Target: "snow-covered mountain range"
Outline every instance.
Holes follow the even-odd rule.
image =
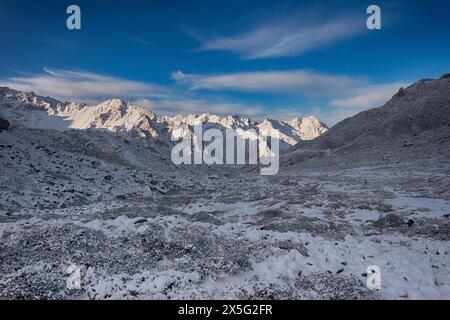
[[[88,105],[77,102],[62,102],[52,98],[39,96],[31,92],[22,92],[3,87],[0,91],[0,102],[2,114],[14,125],[19,125],[29,128],[64,130],[75,129],[104,129],[115,134],[130,133],[143,137],[149,137],[160,142],[167,143],[172,135],[181,136],[195,124],[201,123],[205,129],[214,127],[223,130],[231,128],[244,135],[246,130],[254,129],[259,132],[270,133],[272,129],[279,132],[282,150],[294,145],[303,140],[310,140],[316,138],[327,131],[327,126],[315,117],[296,118],[286,121],[267,119],[259,123],[247,118],[242,118],[237,115],[230,115],[222,117],[206,113],[201,115],[190,115],[184,116],[180,115],[173,117],[157,115],[153,112],[141,106],[116,98],[108,100],[96,105]]]

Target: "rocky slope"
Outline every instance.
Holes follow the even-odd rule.
[[[450,76],[447,74],[436,80],[430,79],[422,80],[400,91],[389,101],[381,107],[365,111],[344,120],[313,141],[302,141],[283,157],[282,164],[286,167],[295,168],[328,165],[349,168],[357,166],[371,166],[378,165],[405,164],[413,162],[421,162],[425,165],[438,165],[447,166],[450,155]]]

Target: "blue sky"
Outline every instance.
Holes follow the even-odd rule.
[[[217,0],[201,1],[120,1],[39,1],[1,0],[0,7],[0,84],[66,100],[80,100],[92,103],[117,96],[140,103],[161,114],[196,113],[210,112],[221,115],[235,113],[258,119],[269,117],[285,119],[295,116],[316,115],[329,124],[365,109],[381,105],[401,87],[423,78],[434,78],[450,71],[450,3],[446,1],[250,1]],[[82,29],[73,31],[66,29],[66,7],[71,4],[80,5]],[[371,3],[381,7],[382,30],[366,29],[366,9]]]

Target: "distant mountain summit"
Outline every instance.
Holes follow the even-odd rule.
[[[252,129],[267,133],[274,129],[280,131],[281,148],[285,150],[303,140],[315,139],[326,131],[327,127],[314,116],[303,118],[295,118],[289,121],[282,121],[271,119],[266,119],[260,123],[253,121],[249,118],[241,117],[235,114],[221,117],[207,113],[200,115],[159,116],[144,107],[116,98],[108,100],[96,105],[89,106],[83,103],[75,102],[62,102],[52,98],[39,96],[32,92],[23,92],[4,87],[0,89],[0,110],[13,124],[31,128],[63,130],[78,129],[103,129],[113,133],[133,133],[143,137],[150,137],[156,140],[169,141],[172,135],[181,137],[196,124],[202,124],[204,129],[215,128],[223,130],[231,128],[241,132]]]

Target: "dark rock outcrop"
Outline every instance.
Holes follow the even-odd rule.
[[[5,130],[9,128],[10,124],[7,120],[0,117],[0,131]]]

